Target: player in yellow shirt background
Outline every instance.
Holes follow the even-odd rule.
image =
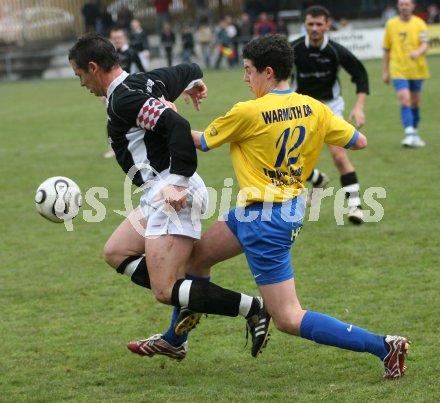
[[[383,46],[384,50],[383,65],[383,80],[387,85],[391,80],[399,98],[401,119],[406,137],[402,142],[402,146],[414,148],[423,147],[427,144],[420,137],[417,131],[420,119],[420,94],[424,80],[430,77],[425,54],[428,48],[427,28],[425,22],[413,14],[416,3],[412,0],[398,0],[397,5],[399,15],[389,20],[386,25]]]

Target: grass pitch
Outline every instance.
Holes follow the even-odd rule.
[[[423,89],[421,135],[428,145],[424,150],[405,150],[399,145],[403,135],[399,120],[398,104],[392,88],[381,84],[381,61],[366,61],[372,89],[366,105],[368,149],[350,154],[363,188],[384,187],[387,197],[379,200],[385,210],[382,221],[359,226],[337,226],[333,214],[333,199],[324,199],[319,220],[307,222],[292,251],[298,293],[304,308],[329,314],[375,332],[408,335],[414,342],[406,376],[398,382],[383,382],[380,365],[375,357],[323,346],[273,331],[269,345],[256,361],[250,354],[250,347],[244,348],[244,319],[209,316],[191,335],[188,357],[179,364],[164,357],[142,358],[129,353],[125,343],[167,329],[170,309],[154,301],[152,295],[106,267],[101,258],[103,244],[122,217],[113,211],[126,209],[123,199],[123,175],[114,161],[101,158],[106,147],[105,106],[81,88],[77,80],[0,83],[0,125],[2,173],[0,177],[2,238],[0,280],[1,331],[0,356],[0,401],[11,402],[109,401],[128,402],[333,401],[337,402],[372,401],[434,402],[440,400],[438,385],[440,312],[438,165],[440,150],[437,121],[440,108],[440,57],[429,58],[432,76]],[[62,224],[49,223],[38,215],[33,205],[34,191],[45,178],[59,174],[73,178],[85,192],[94,187],[101,204],[100,214],[86,199],[84,207],[95,222],[86,222],[82,213],[74,222],[74,231],[68,233]],[[252,97],[238,70],[205,73],[210,92],[200,114],[178,102],[179,111],[189,119],[195,129],[203,129],[211,120],[229,109],[235,102]],[[218,265],[213,272],[213,280],[219,284],[256,295],[257,291],[243,256]],[[199,156],[199,171],[208,185],[221,190],[225,178],[234,178],[226,147]],[[332,177],[331,186],[339,187],[338,175],[325,147],[318,165]],[[343,85],[347,114],[354,102],[354,88],[344,74]]]

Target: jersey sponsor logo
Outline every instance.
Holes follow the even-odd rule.
[[[265,124],[271,124],[276,122],[280,122],[298,119],[312,115],[312,110],[309,105],[305,104],[301,106],[295,106],[288,108],[281,108],[269,111],[262,112],[262,116],[264,120]]]
[[[299,73],[299,77],[302,78],[311,78],[309,77],[317,78],[317,79],[326,77],[331,75],[331,71],[329,70],[325,71],[318,72],[304,73]]]
[[[212,127],[209,134],[211,136],[217,136],[218,134],[218,132],[216,128],[214,127]]]
[[[153,80],[149,79],[148,78],[146,85],[147,92],[151,94],[152,92],[152,91],[154,84],[155,84]]]

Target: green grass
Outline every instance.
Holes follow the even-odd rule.
[[[144,359],[129,353],[125,346],[128,341],[148,336],[167,327],[170,309],[154,301],[151,295],[105,266],[101,258],[103,243],[122,219],[112,210],[123,210],[123,174],[113,161],[100,157],[105,150],[105,106],[79,86],[77,80],[0,83],[0,157],[2,164],[0,221],[3,225],[1,249],[0,288],[0,401],[13,402],[107,401],[112,402],[222,402],[237,401],[360,402],[373,401],[434,402],[440,400],[437,382],[440,366],[436,359],[439,355],[440,309],[438,167],[440,144],[437,125],[440,106],[440,58],[432,56],[429,60],[433,76],[426,84],[423,93],[421,135],[429,145],[423,150],[406,150],[401,148],[402,131],[399,120],[398,103],[391,87],[381,84],[381,61],[367,61],[366,66],[370,74],[371,93],[366,106],[367,124],[363,132],[370,138],[367,150],[350,154],[364,189],[375,186],[386,188],[387,198],[380,200],[386,213],[381,221],[357,227],[335,224],[332,198],[324,199],[319,222],[307,222],[292,252],[298,293],[304,308],[321,311],[376,332],[409,335],[414,341],[407,377],[397,382],[384,382],[378,360],[371,356],[318,345],[273,331],[269,346],[257,360],[250,357],[249,346],[244,348],[244,319],[210,316],[191,334],[188,358],[179,364],[160,357]],[[36,212],[32,202],[36,188],[46,177],[63,174],[74,179],[84,191],[93,187],[108,188],[108,198],[100,198],[107,211],[105,220],[98,223],[86,223],[81,216],[74,223],[74,232],[67,232],[63,226],[45,221]],[[179,109],[191,122],[195,129],[201,129],[236,102],[252,97],[239,70],[205,73],[210,92],[200,114],[180,102]],[[215,267],[213,277],[218,284],[253,294],[258,293],[243,257],[238,257]],[[228,155],[228,147],[200,156],[199,171],[209,186],[220,189],[226,177],[234,177]],[[318,165],[332,177],[331,186],[339,186],[338,174],[325,148]],[[347,113],[353,103],[354,89],[344,74],[343,84]],[[95,212],[89,203],[83,209]]]

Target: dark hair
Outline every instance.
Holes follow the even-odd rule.
[[[329,19],[331,14],[330,13],[328,9],[322,6],[316,5],[315,6],[311,6],[305,10],[303,16],[305,21],[307,15],[311,15],[313,17],[319,17],[324,16],[327,21]]]
[[[294,62],[294,53],[292,47],[288,41],[286,36],[279,34],[271,34],[253,39],[244,46],[243,51],[243,58],[251,60],[258,72],[263,71],[266,67],[270,67],[273,69],[275,79],[279,81],[289,79],[292,73]]]
[[[79,38],[75,44],[70,50],[68,55],[69,61],[73,61],[77,66],[79,68],[83,70],[88,71],[89,62],[94,62],[100,66],[104,71],[109,72],[115,67],[119,65],[119,58],[114,46],[110,41],[100,34],[94,33],[87,33]]]

